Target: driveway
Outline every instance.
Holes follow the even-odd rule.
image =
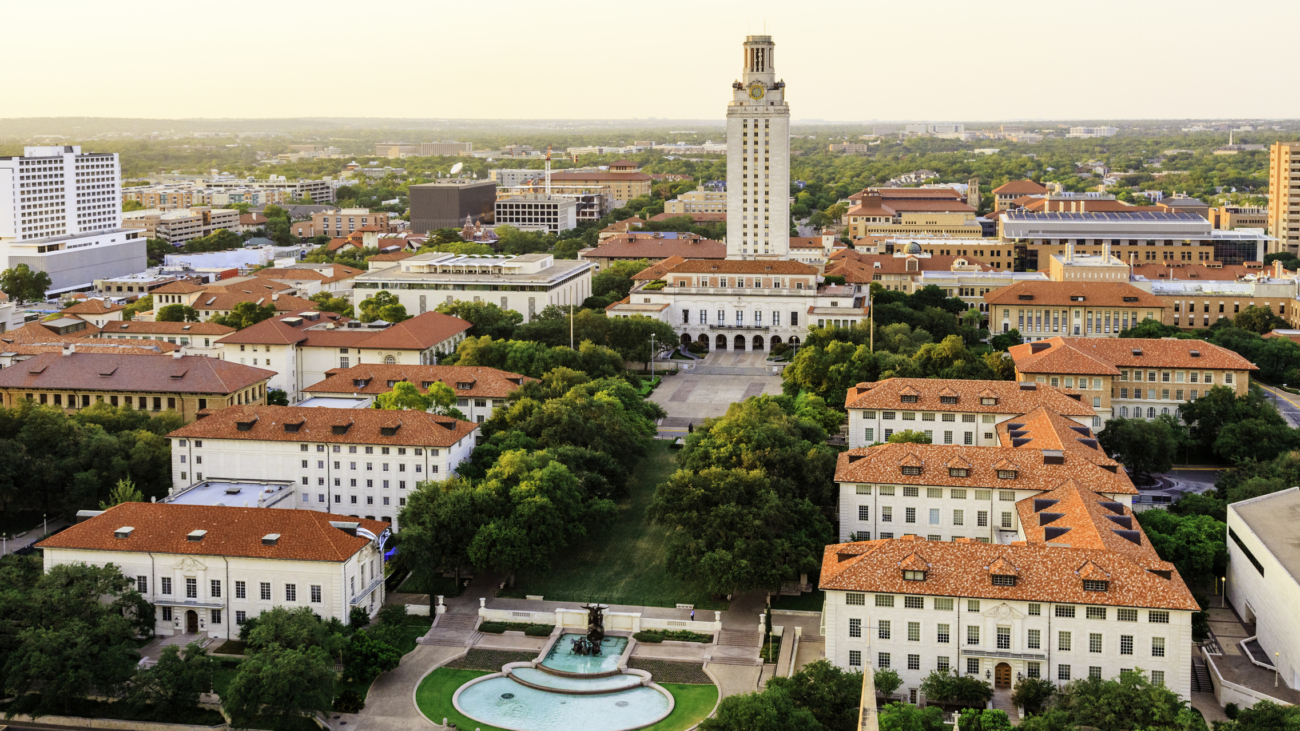
[[[1269,399],[1278,409],[1292,427],[1300,427],[1300,396],[1294,395],[1273,387],[1255,381],[1266,393]]]

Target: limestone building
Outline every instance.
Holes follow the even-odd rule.
[[[1269,189],[1270,193],[1267,218],[1269,234],[1278,241],[1270,242],[1269,253],[1280,252],[1300,253],[1300,142],[1275,142],[1270,149]]]
[[[472,423],[482,423],[499,408],[507,405],[510,395],[525,383],[537,380],[526,376],[493,368],[473,366],[402,365],[375,363],[328,371],[325,380],[303,389],[305,395],[326,397],[377,396],[392,391],[399,382],[410,382],[420,393],[426,393],[433,384],[439,382],[450,386],[456,393],[456,407]]]
[[[784,95],[785,83],[776,78],[773,39],[766,35],[747,36],[744,45],[744,66],[741,79],[732,83],[733,97],[727,111],[727,173],[728,259],[787,259],[789,254],[789,133],[790,111]]]
[[[1016,328],[1027,342],[1061,335],[1092,338],[1117,338],[1120,333],[1148,319],[1162,321],[1164,304],[1155,296],[1126,282],[1085,281],[1073,282],[1021,282],[983,295],[988,308],[988,326],[991,331],[1004,333]]]

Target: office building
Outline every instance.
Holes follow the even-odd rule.
[[[766,35],[747,36],[744,45],[744,67],[741,79],[732,83],[732,100],[727,108],[728,258],[785,260],[789,255],[789,204],[790,110],[785,98],[785,84],[776,77],[773,39]]]
[[[407,143],[376,143],[375,148],[375,154],[380,157],[393,158],[399,158],[411,156],[456,156],[473,154],[473,143],[461,143],[453,141],[443,141],[441,142]]]
[[[179,247],[189,240],[205,237],[223,229],[234,232],[239,229],[240,212],[236,209],[213,209],[207,206],[163,211],[153,223],[154,229],[152,238],[157,238]],[[147,226],[149,222],[143,220],[142,224]],[[128,221],[127,225],[136,225]]]
[[[138,231],[122,225],[120,167],[116,153],[83,153],[80,146],[25,146],[23,155],[0,158],[0,265],[8,269],[24,264],[51,277],[50,294],[79,289],[89,289],[95,279],[135,273],[146,269],[146,239]]]
[[[895,194],[884,189],[869,189],[860,194],[859,202],[847,212],[848,233],[854,237],[873,236],[889,236],[936,235],[975,238],[983,236],[983,227],[976,215],[976,210],[964,202],[954,189],[920,189],[925,190],[943,191],[942,194],[921,196],[914,193]],[[901,191],[913,191],[919,189],[893,189]]]
[[[645,260],[652,265],[674,256],[684,259],[721,260],[726,258],[727,248],[724,243],[704,238],[696,234],[685,232],[646,232],[621,234],[602,239],[596,247],[580,253],[578,258],[594,263],[596,272],[604,270],[613,262]]]
[[[282,195],[278,195],[284,202],[299,201],[309,201],[315,204],[325,204],[334,203],[335,199],[334,193],[335,185],[328,177],[320,180],[301,179],[297,180],[289,180],[284,176],[272,176],[268,179],[252,179],[217,178],[207,181],[199,181],[198,186],[212,189],[212,195],[216,196],[222,192],[237,192],[249,190],[277,191]]]
[[[1147,285],[1154,296],[1163,303],[1163,324],[1188,329],[1207,329],[1222,319],[1233,319],[1245,309],[1252,307],[1264,307],[1291,323],[1300,322],[1300,302],[1296,298],[1296,282],[1293,275],[1282,280],[1263,276],[1240,280],[1186,278],[1150,281]]]
[[[1040,196],[1048,193],[1047,187],[1032,180],[1013,180],[993,189],[994,201],[994,211],[1003,211],[1012,208],[1012,201],[1025,196]]]
[[[493,181],[501,188],[511,188],[523,185],[537,180],[544,179],[545,175],[544,170],[524,168],[508,168],[506,169],[495,169],[489,170],[489,180]]]
[[[1300,142],[1291,143],[1275,142],[1270,149],[1268,224],[1268,233],[1278,241],[1270,243],[1269,253],[1280,252],[1300,253]]]
[[[677,198],[665,202],[664,214],[673,215],[684,215],[698,213],[726,213],[728,196],[727,191],[715,191],[704,189],[699,189],[680,194]]]
[[[395,295],[410,314],[421,314],[432,310],[442,303],[468,300],[490,302],[521,313],[526,323],[549,305],[581,304],[591,293],[592,263],[579,260],[556,260],[552,254],[542,253],[517,256],[467,256],[445,253],[426,253],[403,259],[394,266],[357,276],[354,285],[356,295],[364,299],[381,290]]]
[[[461,228],[467,218],[490,223],[494,221],[497,183],[490,181],[462,178],[443,178],[430,183],[409,186],[409,193],[411,230],[417,233],[425,233],[442,228]]]
[[[887,290],[912,294],[917,290],[916,283],[924,271],[968,271],[973,272],[990,271],[991,267],[975,258],[931,255],[921,252],[918,246],[912,246],[906,251],[900,251],[893,254],[860,254],[856,250],[844,249],[833,254],[825,269],[826,276],[843,276],[846,282],[868,287],[874,282]]]
[[[361,607],[373,616],[384,603],[383,549],[390,527],[383,522],[321,512],[232,506],[129,502],[101,512],[41,542],[45,572],[64,564],[112,565],[123,571],[156,614],[152,634],[162,636],[189,635],[238,640],[241,625],[274,608],[307,608],[324,619],[347,623],[354,608]]]
[[[542,193],[515,193],[504,197],[498,197],[495,203],[495,224],[500,225],[508,225],[524,230],[555,234],[575,228],[578,224],[578,203],[573,197]]]
[[[1111,137],[1117,135],[1118,129],[1114,127],[1095,127],[1077,126],[1070,128],[1067,137],[1072,138],[1094,138]]]
[[[1033,381],[1067,389],[1077,389],[1087,399],[1100,399],[1094,408],[1103,423],[1113,417],[1154,419],[1161,415],[1177,416],[1179,405],[1194,400],[1216,386],[1226,386],[1239,396],[1247,394],[1251,374],[1257,367],[1232,351],[1200,340],[1056,337],[1014,346],[1008,351],[1015,362],[1018,381]]]
[[[304,233],[295,233],[295,235],[309,237],[324,235],[333,238],[342,238],[358,230],[369,227],[377,228],[380,232],[389,233],[389,219],[392,214],[381,211],[371,211],[366,208],[345,208],[340,210],[315,212],[311,215],[310,229]]]
[[[297,484],[296,512],[318,511],[351,514],[398,525],[395,519],[419,481],[447,479],[474,448],[478,432],[477,423],[413,410],[396,411],[368,408],[353,409],[270,406],[239,406],[218,411],[168,434],[172,449],[172,485],[179,490],[204,480],[204,474],[243,480],[274,480],[292,476]]]
[[[620,208],[630,200],[639,196],[650,195],[654,180],[652,176],[639,171],[635,164],[627,161],[619,161],[625,164],[614,163],[610,165],[608,170],[595,169],[565,170],[551,173],[551,185],[562,186],[573,186],[590,189],[606,189],[609,197],[609,205]],[[544,177],[544,173],[533,180],[534,185],[538,184]]]
[[[1268,207],[1240,206],[1227,205],[1208,209],[1207,216],[1214,228],[1221,230],[1231,230],[1239,228],[1249,228],[1268,229]]]

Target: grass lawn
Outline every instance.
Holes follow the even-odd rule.
[[[442,595],[448,598],[452,598],[460,596],[460,590],[454,577],[438,577],[432,582],[432,586],[427,587],[412,576],[405,579],[396,591],[400,593],[407,593],[428,594],[432,596]],[[462,578],[462,584],[468,579]]]
[[[705,587],[697,583],[684,581],[670,574],[665,566],[668,534],[667,528],[646,523],[645,513],[657,485],[665,481],[676,467],[676,459],[667,442],[655,440],[645,460],[635,470],[630,483],[630,497],[619,502],[619,518],[606,531],[571,549],[547,572],[519,575],[515,588],[506,590],[500,595],[521,598],[527,595],[542,595],[549,601],[596,601],[613,604],[672,607],[679,603],[689,603],[702,610],[726,609],[726,602],[711,601]]]
[[[825,598],[823,593],[819,589],[796,596],[776,596],[771,601],[771,606],[776,609],[819,612],[823,610]]]
[[[452,696],[459,687],[473,679],[490,673],[483,671],[440,668],[424,678],[416,692],[416,703],[421,712],[435,723],[441,723],[443,718],[447,718],[459,728],[467,729],[474,728],[483,731],[503,731],[496,727],[488,726],[468,718],[457,712],[452,703]],[[712,685],[665,684],[660,684],[674,696],[675,704],[673,712],[664,720],[646,728],[646,731],[683,731],[695,725],[712,711],[718,699],[718,689]]]

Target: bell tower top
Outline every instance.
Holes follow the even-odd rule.
[[[774,54],[774,43],[769,35],[749,35],[743,44],[744,54],[744,67],[743,78],[746,85],[753,81],[772,82],[775,77]]]

